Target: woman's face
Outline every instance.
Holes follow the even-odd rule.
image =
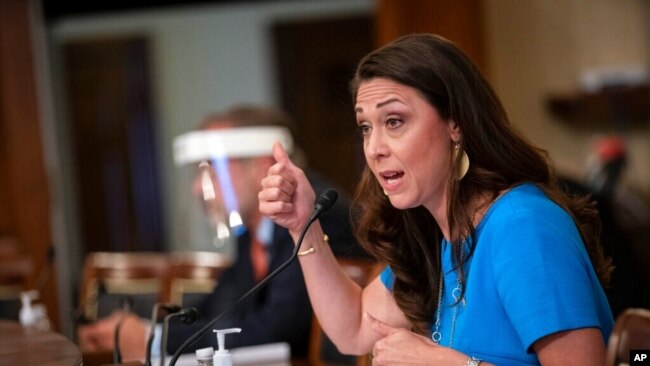
[[[452,140],[457,141],[460,137],[460,133],[454,121],[446,121],[441,118],[437,111],[416,89],[385,78],[374,78],[361,83],[358,90],[355,109],[357,122],[363,135],[365,157],[369,167],[380,184],[388,195],[393,206],[400,209],[412,208],[423,205],[433,213],[445,209],[447,184],[450,175],[451,149]]]

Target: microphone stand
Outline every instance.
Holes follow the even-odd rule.
[[[173,304],[166,304],[156,303],[154,306],[152,311],[151,322],[149,333],[147,340],[146,348],[145,365],[147,366],[151,366],[151,349],[155,333],[156,324],[158,320],[159,312],[161,308],[165,310],[170,313],[174,313],[180,311],[181,307],[177,305]]]
[[[334,204],[338,197],[338,193],[332,189],[328,189],[320,196],[315,205],[315,209],[301,233],[297,241],[291,256],[289,258],[236,301],[232,303],[223,311],[214,318],[198,331],[190,337],[183,343],[179,347],[173,355],[168,366],[175,366],[178,359],[184,350],[194,343],[218,321],[249,297],[257,292],[293,262],[299,252],[305,235],[308,229],[317,218]]]
[[[165,355],[167,346],[169,323],[170,320],[175,317],[180,317],[181,322],[187,324],[191,324],[195,322],[198,318],[198,311],[194,308],[189,308],[187,309],[182,309],[178,312],[172,313],[165,316],[163,323],[162,335],[162,339],[160,345],[160,361],[159,366],[164,366]]]

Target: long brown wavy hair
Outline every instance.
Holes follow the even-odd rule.
[[[414,34],[399,38],[391,43],[370,53],[360,61],[351,84],[351,90],[354,101],[360,83],[376,77],[386,78],[418,90],[438,112],[443,119],[455,121],[462,133],[461,148],[465,150],[471,163],[469,170],[463,179],[459,180],[452,175],[449,182],[449,200],[447,209],[454,265],[464,286],[463,265],[472,254],[477,240],[468,206],[472,200],[488,193],[490,203],[503,191],[523,182],[532,182],[545,192],[547,196],[571,214],[579,230],[594,266],[603,284],[607,284],[612,268],[610,260],[606,258],[600,245],[600,221],[594,203],[585,197],[568,196],[560,187],[546,151],[534,146],[512,128],[504,108],[493,90],[478,69],[458,47],[442,37],[429,34]],[[429,335],[433,315],[436,310],[441,266],[440,255],[441,230],[429,212],[422,206],[404,210],[395,209],[386,198],[377,180],[366,165],[354,196],[353,218],[357,239],[367,252],[391,266],[395,276],[393,292],[398,305],[413,325],[413,330],[424,335]],[[464,238],[469,238],[470,252],[463,252],[462,245]],[[456,171],[460,162],[460,156],[452,162],[452,171]]]

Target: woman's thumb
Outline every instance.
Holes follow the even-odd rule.
[[[280,142],[275,142],[273,146],[273,150],[272,151],[274,159],[279,163],[291,163],[287,153]]]
[[[372,329],[383,336],[387,336],[392,334],[396,332],[398,328],[395,328],[375,318],[368,312],[364,312],[364,317],[368,322]]]

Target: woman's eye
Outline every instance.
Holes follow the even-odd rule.
[[[370,126],[363,124],[358,126],[361,135],[365,136],[369,134],[371,129]]]
[[[386,120],[386,123],[387,127],[391,128],[395,128],[399,127],[403,123],[401,120],[394,118],[390,118]]]

